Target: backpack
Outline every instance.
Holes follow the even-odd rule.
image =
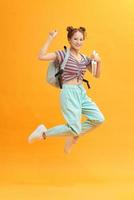
[[[60,65],[56,66],[56,63],[53,61],[49,62],[47,72],[47,76],[46,78],[48,83],[53,86],[57,88],[63,89],[62,88],[62,83],[61,76],[64,70],[64,68],[67,62],[68,58],[70,54],[70,49],[65,46],[64,45],[65,53],[65,57],[63,61]],[[88,81],[85,79],[82,80],[87,83],[88,88],[91,88]],[[85,59],[87,57],[83,54],[81,54],[84,56]]]
[[[56,63],[54,61],[50,62],[49,63],[47,71],[47,82],[51,85],[55,87],[60,88],[58,87],[62,88],[61,74],[63,73],[64,69],[65,66],[67,61],[70,54],[70,49],[65,47],[64,45],[65,51],[65,57],[62,63],[63,64],[61,64],[58,66],[56,66]]]

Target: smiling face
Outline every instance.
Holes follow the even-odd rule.
[[[82,47],[84,40],[83,35],[80,31],[76,31],[78,32],[75,32],[71,38],[70,40],[69,38],[69,41],[71,48],[78,50]]]

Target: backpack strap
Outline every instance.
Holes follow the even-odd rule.
[[[86,55],[82,54],[82,55],[85,59],[86,61]]]
[[[64,70],[66,64],[70,54],[70,49],[68,48],[65,47],[67,46],[64,46],[65,50],[65,57],[60,67],[60,69]]]
[[[62,74],[65,67],[67,61],[70,54],[70,49],[65,46],[64,45],[65,53],[65,57],[62,63],[59,67],[59,71],[55,74],[55,77],[58,76],[59,85],[62,90],[62,83],[61,74]]]
[[[91,87],[88,80],[84,79],[82,80],[87,83],[88,88],[92,88]]]
[[[87,83],[88,88],[92,88],[91,87],[88,80],[84,79],[82,80]],[[87,56],[83,54],[82,55],[85,59],[86,61],[87,57]]]

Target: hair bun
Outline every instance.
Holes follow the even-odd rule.
[[[87,30],[83,27],[79,27],[79,29],[80,29],[84,32]]]
[[[69,32],[73,31],[74,30],[73,26],[68,26],[66,30]]]

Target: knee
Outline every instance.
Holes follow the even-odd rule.
[[[98,121],[96,122],[100,124],[103,123],[105,120],[105,118],[103,114],[99,115],[99,116],[96,121]]]
[[[102,124],[105,120],[105,118],[103,114],[101,112],[100,114],[93,118],[91,119],[90,117],[90,123],[94,124],[95,125]]]

